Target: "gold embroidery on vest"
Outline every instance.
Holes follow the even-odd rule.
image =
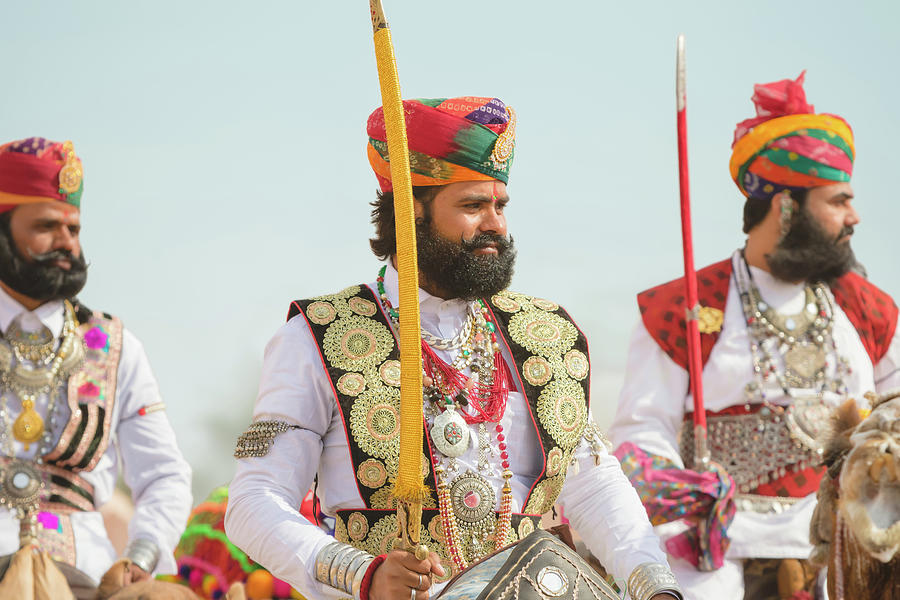
[[[400,362],[396,360],[388,360],[383,363],[379,369],[379,374],[383,382],[388,385],[395,387],[400,387]]]
[[[578,331],[572,323],[553,313],[537,310],[524,310],[513,315],[510,319],[508,328],[511,336],[514,341],[532,353],[549,358],[555,355],[559,355],[571,349],[578,336]]]
[[[375,315],[377,311],[376,305],[372,302],[360,297],[356,296],[348,299],[348,307],[354,312],[359,315],[367,317],[371,317]]]
[[[543,389],[538,400],[537,411],[541,423],[555,441],[562,449],[567,451],[575,448],[580,440],[587,422],[586,400],[582,386],[573,380],[567,378],[554,380]]]
[[[568,375],[579,381],[585,379],[589,373],[589,363],[586,355],[578,350],[574,349],[566,353],[564,358],[564,362]]]
[[[547,455],[547,462],[546,473],[547,477],[552,477],[558,475],[562,467],[564,458],[562,450],[555,446]]]
[[[364,539],[368,533],[369,527],[367,520],[363,514],[359,512],[354,512],[347,518],[347,529],[349,538],[355,541],[360,541]]]
[[[319,325],[326,325],[332,322],[335,318],[337,313],[334,307],[331,303],[324,301],[318,301],[310,303],[306,310],[306,314],[310,321]]]
[[[559,475],[545,479],[536,486],[524,510],[525,513],[541,515],[550,511],[561,491],[565,478],[565,471]]]
[[[376,459],[367,459],[360,464],[357,470],[357,477],[360,482],[367,487],[374,489],[380,488],[387,481],[387,471],[384,465]]]
[[[527,382],[536,387],[542,386],[549,382],[553,375],[553,368],[545,358],[537,356],[532,356],[525,360],[522,366],[522,372],[523,376]]]
[[[340,318],[330,324],[323,337],[322,345],[327,361],[334,367],[347,371],[361,372],[384,361],[393,349],[394,339],[389,329],[384,325],[370,318],[355,315]]]
[[[366,383],[365,379],[361,374],[354,372],[348,372],[341,376],[337,381],[335,385],[338,391],[348,396],[357,396],[365,390]]]

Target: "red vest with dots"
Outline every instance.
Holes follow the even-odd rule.
[[[890,296],[859,275],[851,272],[838,279],[830,288],[836,302],[843,310],[857,331],[873,365],[877,364],[886,353],[893,338],[898,319],[898,307]],[[688,362],[685,315],[686,304],[684,279],[683,277],[641,292],[636,298],[646,330],[673,361],[686,370]],[[732,260],[728,259],[704,268],[697,272],[699,305],[714,308],[724,312],[732,270]],[[702,365],[706,365],[720,332],[701,333],[701,349]]]
[[[890,296],[859,275],[851,272],[838,279],[831,287],[832,294],[855,328],[873,365],[877,365],[887,352],[895,332],[898,319],[898,307]],[[688,370],[685,312],[686,307],[685,284],[683,277],[639,293],[637,297],[643,323],[647,331],[667,355],[677,364]],[[698,301],[701,306],[714,308],[724,312],[732,273],[732,261],[728,259],[704,268],[697,272],[698,286]],[[809,467],[795,474],[789,473],[785,476],[757,487],[753,492],[761,495],[802,497],[815,492],[824,468]],[[702,363],[705,367],[721,331],[700,333]],[[736,413],[732,407],[719,412],[706,411],[709,417],[723,416]],[[685,414],[685,421],[691,420],[691,414]]]

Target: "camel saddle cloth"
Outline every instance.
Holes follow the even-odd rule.
[[[476,563],[453,578],[439,595],[437,600],[545,600],[549,598],[564,600],[618,600],[620,596],[591,566],[568,545],[552,534],[543,530],[536,530],[518,542]]]

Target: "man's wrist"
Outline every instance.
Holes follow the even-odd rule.
[[[629,594],[633,600],[649,600],[659,594],[667,594],[679,600],[683,600],[683,595],[672,571],[664,564],[647,562],[640,565],[634,569],[628,579],[627,586]]]
[[[374,558],[370,555],[349,545],[335,541],[322,548],[316,556],[315,565],[316,578],[319,582],[341,591],[359,600],[363,580]]]
[[[124,556],[129,559],[135,565],[148,573],[152,573],[156,567],[160,556],[160,551],[158,546],[152,541],[142,538],[138,538],[130,541],[125,549]]]

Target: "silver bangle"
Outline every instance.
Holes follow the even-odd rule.
[[[361,592],[362,582],[369,568],[374,561],[374,557],[367,555],[367,557],[363,564],[358,567],[354,575],[349,592],[350,592],[354,600],[361,600]]]
[[[358,599],[362,581],[369,566],[374,559],[371,555],[341,542],[332,542],[321,549],[317,555],[315,569],[317,581],[350,595]]]
[[[338,555],[332,563],[331,576],[331,586],[338,589],[343,589],[346,573],[351,561],[361,552],[351,546],[348,550]]]
[[[352,590],[352,583],[357,571],[363,562],[367,562],[371,557],[364,552],[359,552],[352,560],[346,570],[344,580],[340,582],[343,589]]]
[[[339,550],[347,546],[339,542],[335,541],[323,547],[317,555],[315,563],[316,567],[316,580],[330,586],[330,568],[333,561]]]
[[[666,565],[658,563],[647,562],[636,567],[628,578],[627,586],[629,594],[633,600],[649,600],[655,595],[662,593],[670,594],[679,600],[683,600],[683,595],[674,575]]]
[[[140,538],[129,541],[124,553],[124,556],[131,560],[132,563],[148,573],[152,573],[156,567],[160,556],[160,551],[157,545],[148,539]]]

